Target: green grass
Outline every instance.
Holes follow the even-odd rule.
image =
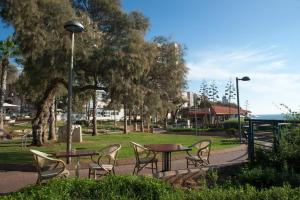
[[[32,125],[31,127],[31,122],[29,121],[27,122],[26,122],[19,124],[15,124],[9,125],[8,129],[11,131],[19,130],[30,129],[31,129]]]
[[[133,152],[132,148],[129,143],[130,141],[134,141],[138,143],[145,144],[165,144],[170,143],[181,144],[185,146],[188,146],[192,144],[201,139],[212,139],[212,150],[215,150],[227,148],[234,147],[239,145],[235,139],[226,139],[222,137],[195,136],[187,135],[160,134],[144,133],[131,133],[127,134],[115,133],[116,134],[111,134],[95,136],[83,136],[83,143],[73,143],[71,148],[82,149],[96,150],[108,145],[117,143],[123,145],[118,155],[118,159],[133,158]],[[25,149],[21,149],[21,142],[19,139],[15,139],[11,141],[0,142],[0,164],[9,163],[28,163],[32,162],[32,156],[29,150],[31,148],[48,153],[52,153],[61,151],[65,151],[66,147],[66,143],[61,143],[51,144],[41,147],[28,147]],[[184,154],[186,152],[180,152]]]

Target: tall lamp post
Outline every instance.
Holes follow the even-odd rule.
[[[242,143],[241,125],[240,118],[240,110],[239,95],[239,91],[238,82],[239,80],[244,81],[250,81],[250,78],[247,76],[242,77],[244,78],[240,78],[236,77],[236,86],[237,98],[238,114],[238,131],[239,135],[240,143]]]
[[[71,33],[71,62],[69,70],[68,85],[68,104],[67,123],[67,148],[66,152],[71,152],[71,151],[72,145],[71,147],[72,141],[72,123],[71,119],[72,111],[72,91],[73,71],[73,64],[74,44],[74,34],[82,32],[84,30],[84,26],[79,22],[75,21],[69,21],[65,23],[64,28]],[[69,164],[71,160],[69,156],[67,159],[67,163]]]

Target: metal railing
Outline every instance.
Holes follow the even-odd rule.
[[[273,150],[275,154],[279,146],[281,137],[282,131],[285,127],[292,125],[299,125],[300,121],[292,120],[281,120],[249,119],[245,119],[246,122],[248,122],[248,131],[247,129],[248,137],[248,156],[249,160],[253,161],[255,156],[254,151],[255,151],[255,147],[272,150]]]

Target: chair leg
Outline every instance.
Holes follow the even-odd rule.
[[[154,170],[153,172],[154,169],[153,168],[153,163],[152,161],[151,166],[152,174],[154,174]]]
[[[97,177],[97,170],[94,169],[93,171],[94,173],[94,178],[96,181]]]
[[[91,170],[91,169],[89,168],[88,177],[90,180]]]
[[[135,171],[137,166],[135,165],[133,172],[133,175],[135,175]]]
[[[189,160],[187,158],[187,168],[189,168]]]
[[[114,166],[112,169],[112,172],[115,176]]]
[[[41,178],[39,176],[36,182],[36,184],[40,184],[41,182]]]

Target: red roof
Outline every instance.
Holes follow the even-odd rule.
[[[234,115],[238,114],[238,109],[236,107],[232,107],[219,105],[212,105],[210,109],[209,108],[205,108],[193,110],[188,111],[189,115],[207,115],[211,114],[218,115]],[[240,109],[240,113],[241,115],[245,115],[251,111]]]
[[[212,108],[215,113],[215,114],[220,115],[227,115],[238,114],[238,108],[234,107],[225,106],[219,105],[212,105]],[[240,114],[242,115],[246,115],[247,111],[242,109],[240,109]]]

